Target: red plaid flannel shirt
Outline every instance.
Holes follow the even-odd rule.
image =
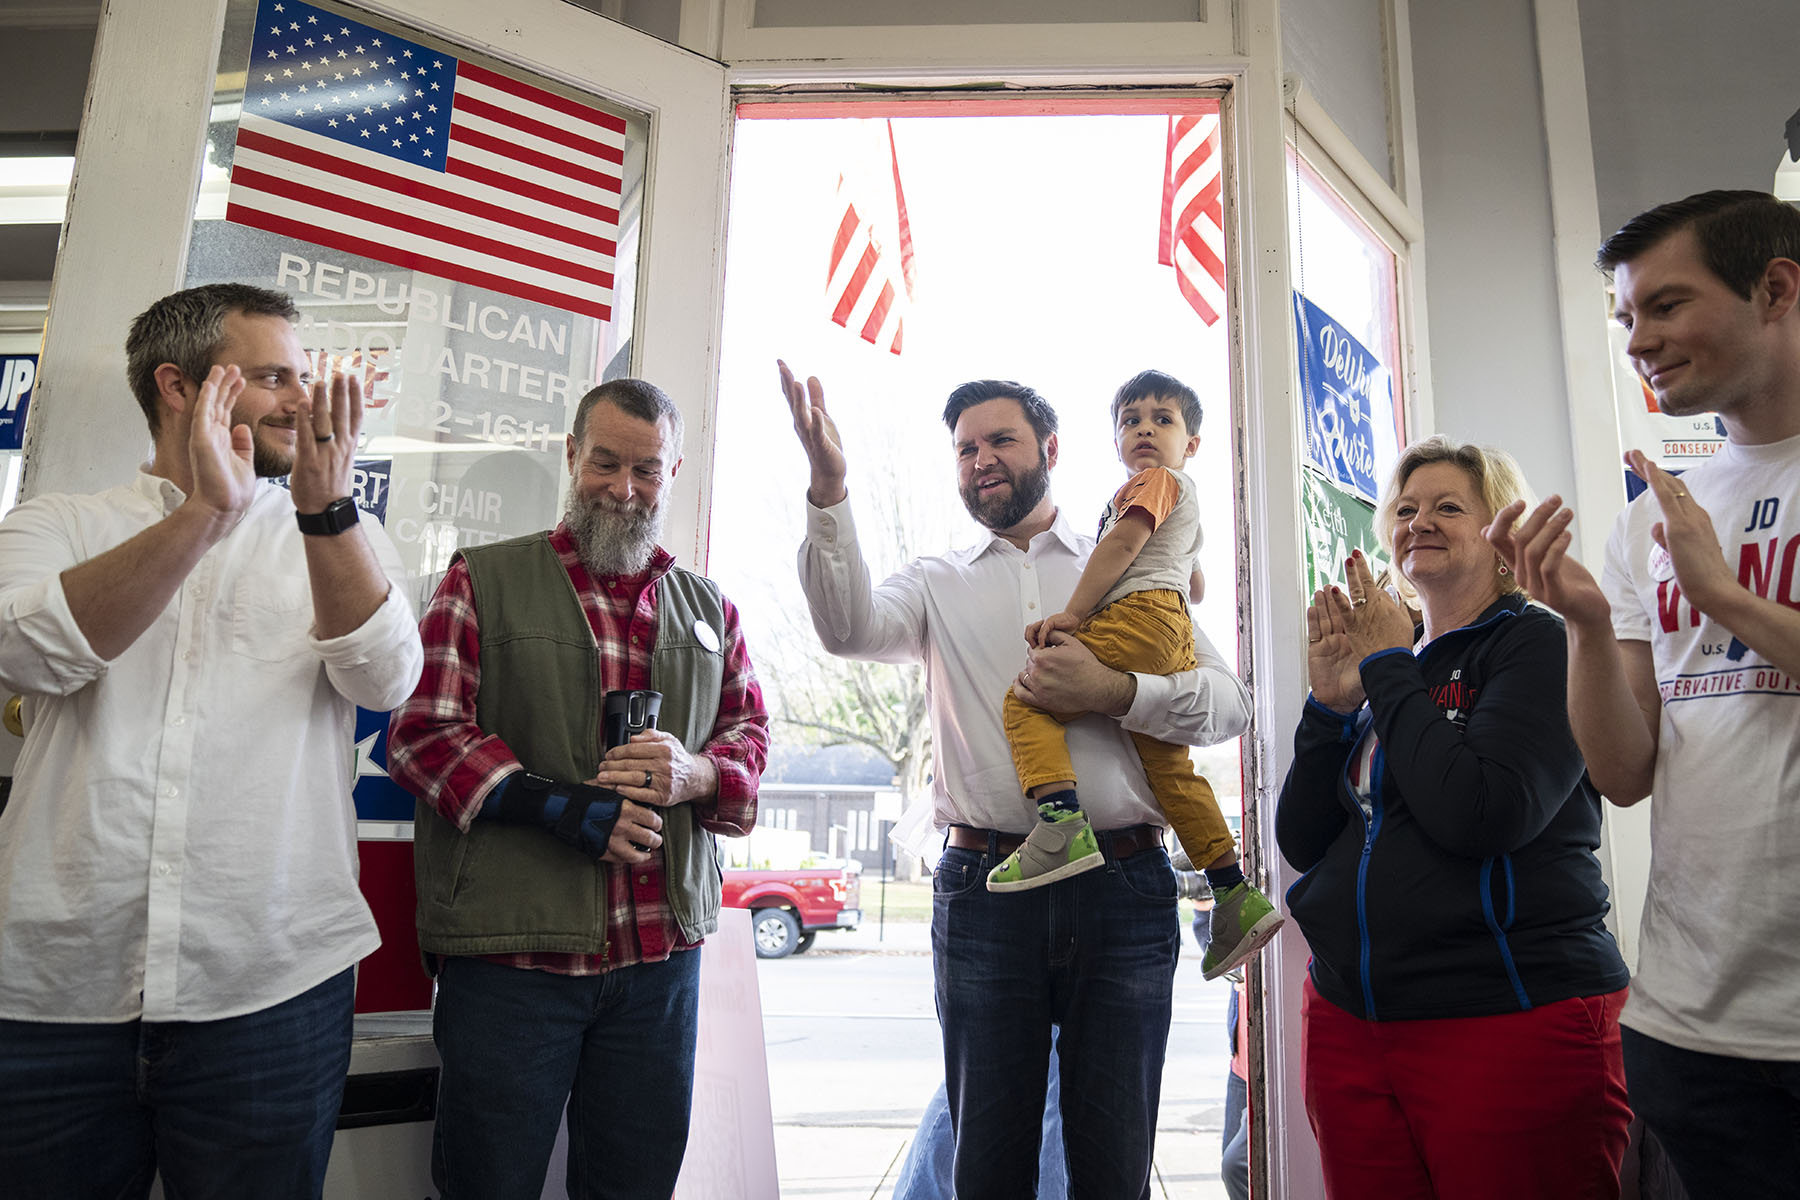
[[[467,568],[459,559],[447,573],[419,623],[425,654],[424,673],[413,695],[393,714],[388,753],[390,775],[461,829],[467,829],[493,786],[521,765],[506,743],[479,730],[474,717],[480,675],[478,625]],[[722,651],[725,661],[718,716],[703,753],[718,769],[717,797],[695,804],[703,828],[724,835],[747,835],[755,823],[757,786],[767,753],[767,716],[733,604],[726,599]],[[560,525],[549,537],[574,585],[597,643],[602,686],[604,690],[648,688],[649,655],[656,633],[656,583],[674,562],[661,548],[641,575],[593,579],[580,561],[568,530]],[[609,952],[604,956],[527,952],[491,957],[507,965],[571,975],[592,975],[639,963],[661,961],[693,944],[683,939],[668,906],[660,859],[632,868],[604,862]]]

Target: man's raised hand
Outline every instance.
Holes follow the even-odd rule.
[[[780,385],[791,412],[796,435],[807,455],[811,471],[808,499],[815,507],[827,507],[841,502],[848,495],[845,488],[846,464],[840,438],[834,422],[826,411],[823,386],[816,377],[809,377],[803,385],[784,362],[777,360]]]
[[[363,418],[362,380],[358,371],[327,371],[327,363],[321,355],[320,369],[297,408],[295,420],[295,445],[289,483],[297,512],[319,513],[334,501],[352,495],[354,462]]]
[[[1557,612],[1572,624],[1610,627],[1610,605],[1594,576],[1567,552],[1572,540],[1572,512],[1563,505],[1560,496],[1551,495],[1514,528],[1525,511],[1525,501],[1515,501],[1497,514],[1483,533],[1531,598]]]
[[[248,425],[232,425],[232,412],[246,384],[238,367],[214,365],[199,386],[190,424],[189,453],[193,479],[193,499],[233,525],[255,497],[256,477],[253,461],[253,434]]]

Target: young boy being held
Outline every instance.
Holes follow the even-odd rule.
[[[1146,370],[1122,385],[1112,403],[1117,451],[1131,476],[1106,507],[1095,549],[1064,611],[1033,623],[1024,630],[1028,643],[1043,647],[1054,632],[1070,633],[1114,670],[1166,675],[1196,667],[1188,599],[1202,534],[1194,482],[1180,469],[1198,448],[1201,405],[1193,390],[1167,374]],[[1246,960],[1273,936],[1284,920],[1265,895],[1245,882],[1232,836],[1209,784],[1193,768],[1187,747],[1131,734],[1156,800],[1195,863],[1203,865],[1216,900],[1211,917],[1212,940],[1202,962],[1205,978],[1216,978]],[[988,888],[999,893],[1038,887],[1103,865],[1103,856],[1076,797],[1074,773],[1061,724],[1069,718],[1021,702],[1009,689],[1004,701],[1004,724],[1021,786],[1038,807],[1040,820],[1023,845],[989,874]]]

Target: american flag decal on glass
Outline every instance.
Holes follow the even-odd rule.
[[[1177,286],[1183,296],[1208,327],[1216,323],[1225,308],[1225,272],[1220,141],[1218,116],[1210,114],[1202,116],[1170,116],[1161,213],[1159,264],[1175,268]]]
[[[626,124],[621,118],[508,76],[294,0],[262,0],[252,47],[226,213],[227,220],[604,320],[611,316]]]

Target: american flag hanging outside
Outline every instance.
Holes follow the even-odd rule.
[[[1170,116],[1161,213],[1159,264],[1174,267],[1178,290],[1209,327],[1218,321],[1226,303],[1220,137],[1217,114],[1196,116]]]
[[[916,272],[910,226],[903,193],[891,120],[884,121],[886,150],[880,170],[859,175],[854,168],[838,176],[836,212],[840,214],[831,244],[827,276],[826,301],[830,319],[872,345],[883,346],[894,356],[903,353],[904,312],[913,298]],[[881,176],[890,174],[894,197],[891,245],[877,228],[876,213],[884,214],[885,205],[864,189],[887,186]]]
[[[626,124],[617,116],[295,0],[264,0],[259,6],[228,196],[227,220],[604,320],[611,319]]]

